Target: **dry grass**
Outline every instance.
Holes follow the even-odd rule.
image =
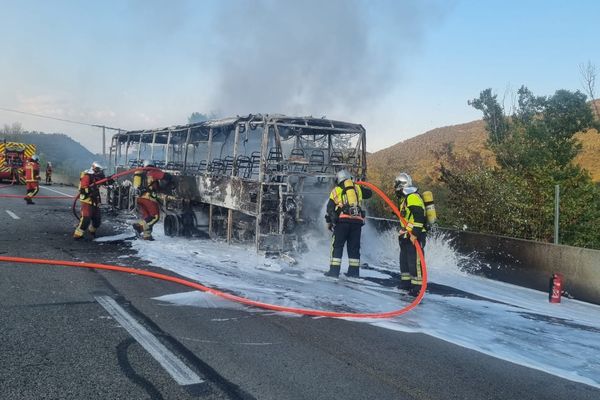
[[[376,175],[384,175],[386,171],[393,170],[395,174],[403,170],[410,173],[418,182],[428,177],[436,181],[436,168],[440,165],[436,159],[435,152],[441,151],[448,142],[452,144],[457,155],[463,155],[470,151],[480,152],[485,159],[493,164],[493,154],[484,147],[487,136],[483,121],[474,121],[469,123],[438,128],[371,154],[368,156],[369,176]]]
[[[440,165],[433,153],[440,150],[449,142],[453,145],[455,153],[459,155],[464,155],[470,152],[479,152],[484,159],[492,165],[494,161],[492,153],[484,147],[487,139],[484,122],[480,120],[463,124],[437,128],[415,137],[368,155],[369,178],[374,181],[393,176],[401,171],[406,171],[412,174],[416,181],[431,180],[437,180],[436,169]],[[577,156],[576,161],[579,165],[588,170],[595,182],[600,182],[600,135],[595,129],[584,133],[577,133],[576,138],[581,141],[583,147],[581,153]],[[596,100],[599,105],[600,100]]]
[[[584,133],[579,133],[575,136],[582,143],[583,147],[582,151],[575,159],[580,166],[589,171],[594,182],[600,182],[600,134],[595,130],[591,130]]]

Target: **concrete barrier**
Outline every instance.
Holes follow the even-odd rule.
[[[600,250],[589,249],[490,235],[465,231],[444,230],[452,237],[456,249],[462,253],[475,254],[479,260],[488,264],[489,268],[479,269],[488,277],[540,290],[548,291],[551,273],[560,273],[564,275],[564,289],[570,296],[583,301],[600,304]]]

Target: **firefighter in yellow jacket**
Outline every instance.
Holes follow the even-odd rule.
[[[370,189],[361,187],[354,182],[347,170],[340,170],[336,176],[336,185],[331,192],[327,206],[327,214],[325,218],[329,229],[333,231],[330,265],[329,271],[325,273],[326,276],[339,277],[344,246],[346,244],[349,266],[346,275],[350,277],[358,277],[360,265],[360,249],[361,231],[365,216],[362,206],[362,201],[371,197],[372,193]]]
[[[400,256],[399,255],[401,272],[399,288],[408,291],[410,295],[417,296],[421,289],[422,285],[422,266],[413,242],[417,240],[423,250],[426,243],[426,218],[424,201],[418,191],[417,187],[413,186],[412,179],[409,174],[403,172],[398,175],[395,180],[395,191],[399,204],[398,208],[402,216],[406,220],[407,225],[400,228],[399,234]]]

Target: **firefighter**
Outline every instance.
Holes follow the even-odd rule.
[[[359,277],[360,259],[360,249],[361,231],[365,215],[362,206],[362,200],[372,197],[372,191],[367,188],[362,188],[353,181],[348,171],[340,170],[336,175],[336,185],[331,191],[327,205],[327,213],[325,217],[328,229],[333,232],[329,271],[324,276],[339,277],[344,246],[346,243],[349,266],[346,275],[350,277]]]
[[[52,180],[52,166],[51,162],[47,162],[47,165],[45,173],[45,183],[47,184],[51,184]]]
[[[73,237],[76,241],[84,238],[85,232],[89,230],[91,237],[95,238],[97,229],[101,226],[101,215],[100,208],[101,200],[98,181],[105,179],[104,168],[98,162],[93,162],[91,167],[87,170],[83,171],[80,176],[79,193],[79,198],[81,205],[81,214],[80,221],[74,232]],[[110,178],[101,184],[111,184],[115,182]]]
[[[25,173],[26,187],[27,192],[24,198],[27,204],[35,204],[32,199],[39,191],[39,182],[40,178],[39,173],[39,157],[34,153],[25,164],[24,169]]]
[[[169,183],[171,179],[171,175],[155,167],[154,163],[149,160],[145,160],[143,164],[144,169],[136,171],[134,177],[133,186],[138,196],[137,201],[138,210],[141,214],[141,219],[137,222],[133,224],[133,228],[142,235],[143,240],[154,240],[152,234],[153,227],[160,219],[160,205],[158,195],[161,181]]]
[[[398,208],[402,216],[407,222],[406,226],[402,226],[399,231],[399,238],[400,254],[399,258],[401,275],[399,288],[403,290],[407,290],[411,296],[417,296],[420,291],[422,284],[422,270],[421,261],[418,256],[414,243],[417,240],[423,250],[426,243],[426,218],[424,201],[418,191],[417,187],[413,186],[412,179],[409,174],[402,172],[395,178],[395,192],[398,199]]]

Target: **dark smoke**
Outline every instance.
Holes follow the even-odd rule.
[[[362,107],[374,105],[400,81],[402,68],[419,47],[425,31],[438,23],[447,3],[432,1],[400,1],[318,0],[292,1],[256,0],[226,3],[215,29],[218,41],[217,63],[219,78],[214,106],[223,114],[244,114],[252,112],[282,113],[318,116],[336,114],[348,114]]]

